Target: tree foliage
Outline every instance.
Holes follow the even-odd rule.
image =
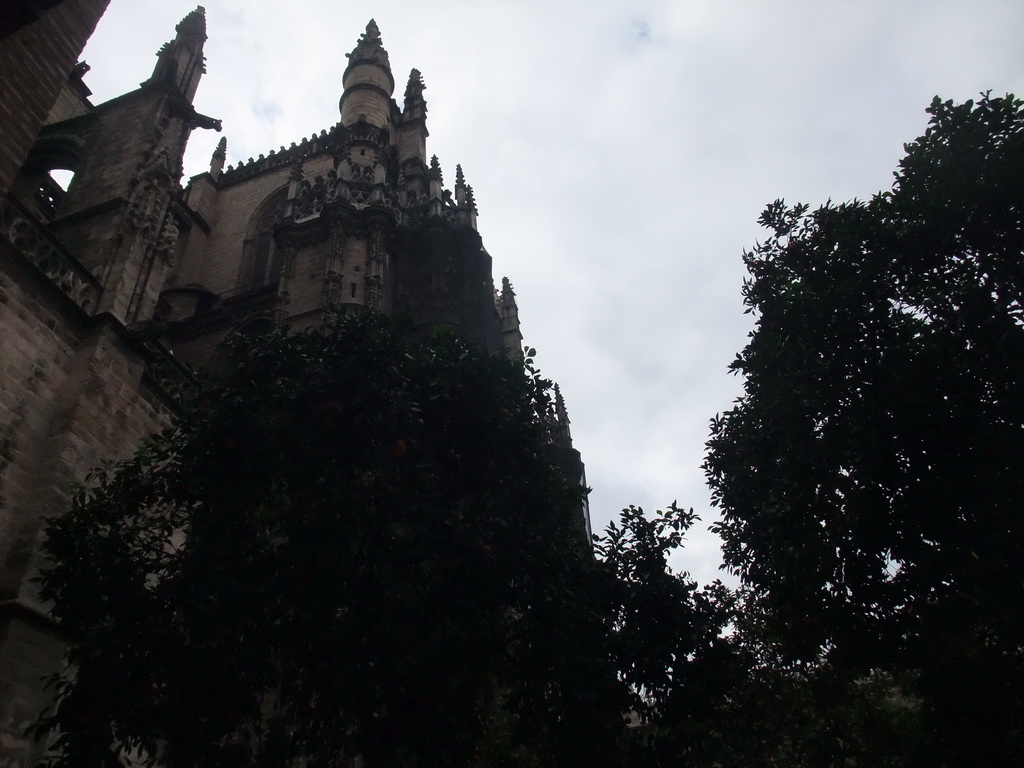
[[[919,697],[932,729],[933,764],[1013,764],[1022,754],[1024,655],[1024,516],[1024,258],[1024,110],[1018,99],[983,96],[976,104],[933,100],[927,133],[908,146],[891,190],[862,203],[826,204],[815,211],[777,201],[761,217],[771,236],[744,256],[750,275],[744,287],[745,304],[757,317],[756,331],[731,367],[745,377],[745,392],[734,408],[714,421],[706,467],[716,503],[722,510],[726,560],[765,605],[771,631],[788,659],[818,660],[840,670],[904,672],[907,696]]]
[[[301,756],[316,764],[337,765],[360,753],[370,766],[471,764],[491,740],[517,750],[529,733],[531,755],[550,758],[582,748],[574,734],[588,727],[590,749],[607,747],[592,721],[600,714],[611,739],[619,691],[594,639],[600,620],[584,613],[592,560],[581,520],[582,491],[559,470],[548,435],[549,383],[521,363],[485,357],[450,337],[424,342],[380,317],[336,318],[327,332],[279,333],[234,342],[235,373],[204,390],[198,410],[140,447],[133,459],[101,468],[77,493],[71,511],[50,521],[45,551],[54,563],[42,576],[42,594],[75,642],[68,672],[56,681],[59,703],[41,724],[59,731],[57,765],[113,765],[125,755],[166,766],[282,766]],[[581,677],[610,692],[586,706]]]
[[[66,672],[54,678],[57,703],[37,724],[39,734],[56,728],[55,766],[118,765],[127,760],[172,768],[292,765],[299,758],[312,765],[339,766],[359,754],[369,766],[537,766],[653,764],[649,759],[694,737],[692,724],[668,738],[646,738],[671,717],[699,720],[722,693],[730,646],[720,635],[733,616],[731,593],[719,584],[705,589],[667,565],[696,516],[675,506],[650,518],[631,506],[592,549],[583,531],[582,490],[570,480],[551,434],[549,384],[526,362],[488,358],[447,335],[427,341],[379,316],[335,317],[326,330],[237,338],[230,346],[234,373],[203,388],[196,410],[122,462],[102,467],[77,491],[71,510],[49,521],[45,550],[52,563],[41,576],[41,592],[73,643]],[[629,736],[625,714],[645,726]]]

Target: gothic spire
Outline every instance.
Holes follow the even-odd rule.
[[[175,38],[162,46],[156,55],[158,59],[149,83],[163,83],[177,88],[187,101],[192,102],[201,77],[206,72],[203,46],[207,39],[206,28],[205,10],[203,6],[198,7],[185,16],[175,27],[176,33]]]

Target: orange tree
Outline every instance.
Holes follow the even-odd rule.
[[[42,595],[74,642],[67,672],[54,678],[58,701],[37,727],[58,729],[55,765],[113,765],[126,756],[163,767],[284,765],[302,756],[314,764],[341,765],[353,755],[364,755],[368,765],[471,765],[490,749],[561,765],[583,757],[595,765],[611,758],[628,700],[603,647],[609,612],[597,596],[595,566],[582,524],[582,490],[561,472],[548,432],[549,385],[526,364],[487,357],[452,338],[422,339],[379,316],[335,317],[325,332],[275,333],[233,342],[234,373],[204,388],[197,408],[171,429],[143,443],[133,458],[98,470],[77,493],[71,511],[50,521],[45,550],[52,563],[41,576]]]
[[[772,234],[745,257],[750,276],[743,293],[758,326],[732,368],[745,377],[745,393],[734,408],[714,421],[706,468],[722,520],[726,559],[758,598],[785,658],[819,663],[860,680],[881,670],[898,676],[904,700],[918,706],[932,734],[919,745],[927,765],[1016,765],[1024,752],[1024,617],[1024,516],[1024,182],[1024,108],[1018,99],[984,96],[976,104],[933,100],[927,133],[907,147],[892,189],[865,202],[788,207],[779,200],[760,219]]]

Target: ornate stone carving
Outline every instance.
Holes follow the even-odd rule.
[[[319,214],[323,207],[325,182],[322,176],[317,176],[312,184],[307,180],[302,180],[298,194],[295,201],[294,216],[296,220],[308,218]]]
[[[362,165],[350,161],[350,179],[355,182],[364,182],[373,183],[375,178],[375,167],[371,165]]]
[[[339,190],[340,184],[336,172],[332,170],[328,172],[326,180],[323,176],[316,176],[312,183],[303,179],[295,179],[300,185],[293,204],[292,218],[296,221],[313,217],[319,215],[325,205],[332,203],[339,198]]]
[[[176,246],[179,235],[179,229],[173,215],[168,211],[159,235],[156,239],[154,250],[158,257],[163,261],[167,263]]]
[[[0,234],[4,235],[14,247],[80,308],[90,313],[96,310],[102,290],[100,284],[87,269],[80,264],[51,236],[37,225],[28,214],[9,198],[0,200]]]
[[[347,130],[348,134],[346,143],[358,142],[370,144],[378,149],[382,149],[388,145],[389,141],[389,131],[385,128],[379,128],[366,121],[365,116],[360,116],[359,120],[353,124],[349,126]]]
[[[147,179],[136,189],[126,215],[126,222],[144,241],[150,241],[155,238],[161,227],[162,218],[166,208],[167,198],[165,191],[157,181],[152,179]]]
[[[364,208],[369,204],[371,196],[371,192],[368,188],[354,186],[349,188],[349,197],[353,205],[357,210]]]
[[[145,379],[171,403],[184,411],[190,409],[198,397],[198,388],[192,375],[160,345],[152,342],[142,344],[147,358],[143,373]]]
[[[325,260],[325,269],[323,285],[323,300],[322,305],[325,309],[341,305],[342,287],[343,276],[341,272],[343,265],[343,257],[346,238],[346,234],[341,226],[335,226],[330,233]]]
[[[383,296],[384,286],[387,274],[388,260],[384,233],[381,227],[375,226],[371,231],[370,235],[368,257],[368,273],[366,283],[366,303],[368,308],[378,312],[383,310]]]

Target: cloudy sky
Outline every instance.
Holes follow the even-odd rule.
[[[526,344],[536,347],[542,371],[562,384],[576,443],[587,464],[595,531],[630,503],[654,510],[674,500],[695,508],[703,520],[676,564],[704,582],[720,576],[718,542],[703,529],[715,516],[700,467],[711,416],[728,408],[743,384],[726,371],[753,324],[741,305],[742,253],[762,235],[755,221],[766,203],[778,198],[810,204],[868,196],[889,186],[904,144],[925,131],[925,108],[935,94],[962,102],[983,90],[1024,94],[1024,4],[1007,0],[545,0],[470,1],[206,0],[208,70],[195,100],[198,111],[223,119],[230,164],[284,146],[336,123],[345,57],[370,17],[378,21],[401,95],[411,67],[421,69],[427,86],[429,152],[438,154],[449,187],[460,162],[480,206],[479,227],[499,277],[507,274],[517,291]],[[150,75],[156,51],[195,3],[182,0],[114,0],[85,52],[94,104],[129,90]],[[186,161],[186,176],[204,171],[219,134],[195,132]]]

